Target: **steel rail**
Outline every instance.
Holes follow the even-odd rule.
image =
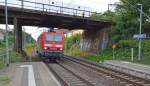
[[[44,58],[40,58],[45,64],[52,73],[56,78],[62,86],[70,86],[56,73],[56,72],[49,64]]]
[[[78,58],[70,57],[70,58],[67,56],[65,56],[63,57],[69,60],[77,63],[85,66],[92,69],[97,70],[95,71],[100,72],[115,78],[118,79],[123,80],[121,81],[125,81],[129,83],[130,83],[135,86],[143,86],[143,84],[150,84],[150,83],[146,83],[150,81],[146,79],[145,79],[130,75],[131,74],[126,74],[119,71],[113,70],[105,67],[93,65],[93,64],[88,63],[84,61],[84,62]],[[133,81],[132,80],[135,79],[139,79],[137,81],[139,82]],[[138,83],[142,81],[143,81],[143,83]],[[98,68],[94,68],[96,67],[100,67]],[[99,69],[102,68],[104,69]],[[94,67],[92,66],[96,66]],[[130,76],[130,80],[129,78]],[[134,79],[131,79],[132,78]]]
[[[76,77],[79,78],[79,79],[87,84],[87,86],[95,86],[88,81],[84,79],[70,70],[58,62],[59,67],[60,66],[72,74]]]
[[[46,65],[53,74],[55,76],[62,86],[70,86],[56,73],[56,71],[47,63],[45,63]]]
[[[54,70],[48,62],[46,62],[46,60],[42,58],[41,59],[49,69],[54,75],[61,84],[63,86],[70,86],[58,73]],[[95,86],[88,81],[79,76],[64,66],[58,62],[55,63],[70,73],[74,76],[78,78],[78,79],[82,81],[86,84],[88,85],[86,86]]]

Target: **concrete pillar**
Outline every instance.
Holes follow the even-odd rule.
[[[82,40],[80,42],[80,46],[81,50],[89,52],[95,54],[99,54],[100,51],[106,47],[107,43],[106,42],[108,38],[108,36],[107,29],[101,29],[91,30],[92,29],[84,31],[82,38]]]
[[[21,52],[22,50],[22,25],[18,23],[18,21],[17,17],[14,17],[14,22],[13,20],[14,26],[14,50],[18,52]]]

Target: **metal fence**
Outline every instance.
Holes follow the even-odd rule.
[[[7,5],[8,3],[8,6],[21,8],[24,9],[29,9],[45,12],[54,13],[61,14],[65,14],[74,16],[85,17],[90,17],[91,15],[97,13],[95,12],[89,11],[85,9],[80,9],[80,6],[77,7],[79,8],[70,8],[63,5],[59,6],[54,4],[48,4],[36,2],[29,1],[23,0],[21,2],[20,0],[19,4],[17,0],[16,2],[18,3],[10,3],[8,1]],[[4,3],[6,2],[0,2],[0,5],[5,5]]]
[[[0,48],[0,62],[4,64],[6,64],[7,57],[6,56],[6,49],[4,49]],[[9,56],[11,53],[12,49],[9,49]]]
[[[2,49],[0,49],[0,62],[5,63],[6,55],[6,50]]]

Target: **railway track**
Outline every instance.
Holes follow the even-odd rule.
[[[68,56],[64,56],[64,58],[60,61],[55,62],[57,63],[49,63],[45,61],[45,62],[48,67],[53,73],[57,79],[61,84],[63,86],[150,86],[150,80],[145,79],[128,74],[118,71],[111,69],[96,63],[92,62],[79,58],[72,57]]]
[[[94,86],[92,83],[85,79],[76,74],[62,64],[58,63],[57,64],[53,63],[48,63],[47,65],[49,69],[50,67],[50,69],[60,82],[63,86]]]
[[[104,75],[102,76],[109,79],[112,81],[115,81],[113,82],[108,82],[112,84],[107,85],[109,84],[106,85],[111,86],[150,86],[150,80],[145,79],[138,77],[128,74],[118,71],[108,68],[98,64],[83,60],[83,59],[76,58],[67,56],[64,56],[64,60],[68,60],[77,65],[78,64],[80,64],[80,66],[83,66],[92,70],[94,75],[95,72],[95,74],[100,76]],[[105,85],[107,84],[105,83],[104,83]],[[108,81],[110,80],[105,80]],[[117,83],[114,83],[115,82]]]

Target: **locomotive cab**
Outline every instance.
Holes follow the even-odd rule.
[[[38,54],[46,58],[59,58],[63,55],[64,45],[64,34],[55,32],[43,32],[40,36],[38,42],[40,49],[38,50]]]

